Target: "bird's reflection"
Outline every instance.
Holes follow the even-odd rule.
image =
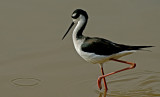
[[[100,97],[106,97],[107,92],[106,94],[106,92],[102,93],[100,91],[99,96]]]
[[[102,92],[98,91],[99,96],[97,97],[107,97],[107,92],[106,91]]]

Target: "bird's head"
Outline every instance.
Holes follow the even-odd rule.
[[[81,9],[76,9],[72,14],[71,16],[73,21],[65,34],[62,39],[63,40],[70,30],[75,23],[76,23],[81,19],[86,19],[87,20],[88,19],[88,15],[87,12]]]

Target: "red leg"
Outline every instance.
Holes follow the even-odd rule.
[[[110,74],[103,75],[98,78],[98,86],[101,86],[101,82],[102,78],[104,79],[106,77],[113,74],[123,71],[135,68],[136,66],[136,64],[131,62],[124,61],[115,59],[111,59],[111,60],[119,62],[124,63],[131,65],[131,66],[117,71],[109,73]],[[99,87],[100,89],[102,88],[100,87]]]
[[[106,79],[104,77],[103,79],[105,90],[106,92],[108,90],[106,82]],[[102,76],[104,76],[104,72],[102,64],[101,66],[101,70]],[[103,88],[102,87],[101,84],[98,84],[99,89]],[[98,83],[99,83],[99,82],[98,81]]]

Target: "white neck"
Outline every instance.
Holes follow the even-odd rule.
[[[73,41],[77,39],[77,35],[79,31],[86,22],[86,18],[82,15],[80,15],[80,17],[76,26],[73,31],[72,37],[73,39]],[[76,20],[75,21],[76,23]]]
[[[83,26],[83,24],[84,26],[87,21],[85,17],[81,15],[79,20],[75,28],[74,28],[72,36],[74,45],[77,52],[80,54],[80,50],[81,52],[80,48],[82,47],[80,47],[84,40],[82,37],[81,39],[78,37],[79,33],[83,33],[79,31],[81,30]]]

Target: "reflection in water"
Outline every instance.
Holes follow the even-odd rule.
[[[98,97],[106,97],[107,92],[106,91],[102,92],[96,91],[100,94],[99,95]]]
[[[74,94],[80,95],[79,96],[85,93],[86,95],[90,95],[90,97],[156,97],[160,97],[160,72],[146,71],[138,71],[140,72],[127,73],[113,76],[108,79],[110,80],[107,80],[107,83],[109,87],[109,89],[107,93],[104,91],[104,88],[101,90],[98,89],[94,79],[88,79],[84,80],[80,78],[78,79],[73,79],[72,81],[68,81],[68,83],[64,86],[63,87],[62,91],[67,93],[66,94],[65,97],[78,97]]]
[[[71,81],[68,81],[66,85],[64,85],[62,90],[65,94],[66,93],[65,97],[78,97],[76,96],[81,97],[81,95],[91,95],[86,97],[160,97],[160,72],[148,71],[138,71],[140,72],[136,72],[122,73],[108,78],[107,82],[109,89],[107,93],[103,90],[105,89],[103,87],[101,91],[97,88],[97,84],[95,82],[95,77],[94,79],[90,78],[83,79],[81,78],[72,79]],[[61,95],[60,97],[64,95],[59,94]]]
[[[109,91],[109,93],[108,91],[107,93],[98,91],[96,92],[100,95],[97,97],[128,97],[128,96],[132,97],[143,96],[152,97],[157,96],[159,97],[160,95],[159,90],[160,92],[160,87],[159,89],[160,83],[160,77],[157,75],[160,75],[160,72],[145,71],[143,72],[137,72],[137,73],[121,75],[120,77],[115,78],[119,80],[114,80],[107,83],[110,85],[116,87],[115,90],[112,86]],[[127,81],[132,81],[132,86],[128,85],[128,87],[125,83],[129,82]],[[126,87],[128,88],[125,88]]]
[[[16,78],[10,81],[15,85],[20,86],[34,86],[39,84],[41,80],[34,78]]]

